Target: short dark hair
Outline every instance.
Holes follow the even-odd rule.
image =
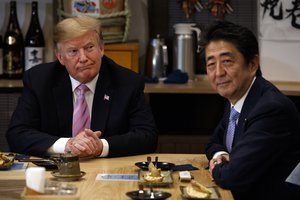
[[[257,39],[253,32],[247,28],[227,21],[221,21],[219,20],[210,26],[202,35],[201,41],[202,51],[202,61],[206,66],[205,55],[205,50],[208,44],[212,41],[223,40],[232,43],[244,57],[247,64],[249,64],[254,57],[259,54],[259,48]],[[262,73],[261,70],[259,65],[256,75],[261,77]]]

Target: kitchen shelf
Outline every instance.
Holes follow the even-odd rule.
[[[209,83],[206,79],[201,79],[203,80],[191,81],[187,82],[189,83],[181,84],[166,84],[162,82],[156,83],[146,83],[145,86],[145,93],[149,93],[149,94],[153,93],[180,94],[217,94],[217,92],[211,87]],[[300,82],[275,81],[273,81],[273,85],[274,83],[285,95],[290,96],[300,96]],[[12,80],[0,79],[0,88],[22,88],[23,86],[22,81],[20,80]],[[127,68],[131,68],[135,71],[137,66],[133,65],[132,66]]]
[[[145,89],[145,93],[164,93],[185,94],[217,94],[217,92],[211,87],[207,79],[201,79],[203,80],[191,81],[187,82],[189,83],[183,84],[165,84],[162,82],[160,82],[156,84],[146,84]],[[300,82],[295,82],[277,81],[273,81],[273,84],[278,87],[278,89],[282,91],[285,95],[290,96],[300,96]]]

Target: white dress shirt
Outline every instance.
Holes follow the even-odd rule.
[[[85,93],[85,96],[89,110],[91,120],[92,118],[92,108],[95,91],[96,85],[98,78],[99,75],[98,75],[90,82],[85,84],[89,89],[90,90]],[[48,149],[48,153],[51,154],[60,153],[64,153],[66,144],[70,138],[63,138],[63,137],[59,139]],[[75,90],[81,83],[76,80],[70,76],[72,86],[73,96],[73,105],[74,105],[78,95],[77,92],[77,90]],[[108,155],[109,149],[109,145],[106,139],[101,139],[103,146],[103,150],[100,156],[101,157],[105,157]],[[94,130],[92,131],[96,131],[98,130]]]

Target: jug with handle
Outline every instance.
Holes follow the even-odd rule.
[[[173,69],[174,71],[179,69],[180,70],[187,73],[189,77],[190,80],[193,80],[195,75],[196,56],[196,52],[200,50],[200,45],[199,43],[201,31],[198,27],[193,27],[197,24],[189,23],[179,23],[174,25],[175,31],[175,35],[173,41]],[[193,31],[197,32],[196,33],[197,38],[194,37]]]
[[[160,78],[165,77],[168,63],[168,59],[167,46],[163,38],[160,38],[160,37],[159,33],[155,38],[151,40],[149,45],[148,48],[146,64],[146,73],[145,71],[146,76],[153,78],[155,77]]]

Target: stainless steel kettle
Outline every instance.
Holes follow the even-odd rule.
[[[146,64],[146,68],[145,75],[148,77],[155,78],[153,77],[161,78],[166,76],[166,72],[168,64],[168,51],[167,46],[165,43],[164,39],[160,38],[160,35],[157,35],[156,38],[152,39],[148,47],[147,53]]]
[[[190,80],[194,79],[196,63],[196,52],[200,50],[200,45],[199,43],[201,31],[198,27],[193,27],[197,24],[189,23],[180,23],[174,25],[175,31],[175,35],[173,41],[173,71],[178,70],[178,69],[188,74]],[[196,33],[197,38],[194,37],[193,32],[194,30]]]

